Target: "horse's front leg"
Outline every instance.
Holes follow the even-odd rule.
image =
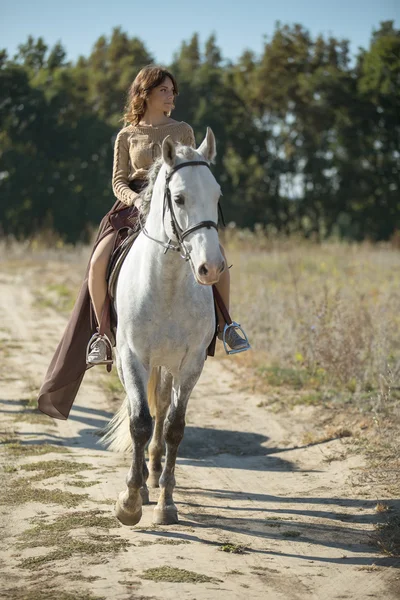
[[[147,482],[150,487],[159,488],[159,481],[162,471],[162,457],[164,453],[164,422],[171,402],[172,376],[164,369],[160,369],[160,379],[158,383],[156,394],[154,412],[154,425],[152,438],[149,447],[149,476]]]
[[[173,492],[175,485],[175,465],[179,446],[184,434],[186,409],[190,395],[200,375],[204,360],[201,367],[195,371],[191,370],[186,376],[181,374],[173,380],[173,395],[169,411],[164,423],[164,437],[166,445],[166,453],[164,467],[159,481],[160,493],[158,503],[154,510],[153,522],[157,524],[172,524],[178,522],[178,512],[173,500]]]
[[[129,419],[133,450],[131,467],[128,473],[126,481],[127,487],[125,491],[120,493],[116,506],[116,516],[124,525],[134,525],[139,522],[142,515],[142,502],[147,500],[146,495],[146,480],[148,473],[144,456],[144,450],[152,432],[152,421],[147,402],[147,374],[142,365],[132,353],[127,349],[125,353],[121,351],[121,364],[125,389],[128,397],[129,405]]]

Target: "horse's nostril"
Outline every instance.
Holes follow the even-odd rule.
[[[224,271],[225,267],[225,261],[223,260],[220,267],[219,272],[222,273]]]
[[[201,265],[198,270],[200,276],[206,276],[208,274],[208,270],[205,263]]]

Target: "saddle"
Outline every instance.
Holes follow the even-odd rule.
[[[108,293],[111,299],[114,301],[116,284],[121,267],[129,251],[140,232],[133,229],[129,229],[125,238],[118,243],[118,241],[111,256],[106,277],[108,285]]]

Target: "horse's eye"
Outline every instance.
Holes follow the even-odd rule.
[[[175,198],[175,203],[179,205],[184,205],[185,201],[184,202],[184,197],[181,195],[180,195]]]

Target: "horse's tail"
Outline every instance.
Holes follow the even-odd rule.
[[[147,391],[148,393],[148,403],[150,414],[154,418],[156,414],[156,393],[158,384],[160,380],[161,367],[154,367],[151,371],[148,383]]]
[[[129,421],[128,399],[126,396],[120,408],[103,430],[103,434],[100,443],[112,451],[122,453],[130,452],[132,448],[132,441],[130,432]],[[150,376],[148,382],[148,403],[151,416],[155,417],[156,399],[156,391],[160,376],[161,367],[156,367],[151,370]]]
[[[120,408],[110,421],[102,431],[103,434],[100,440],[102,445],[115,452],[125,453],[132,449],[132,444],[129,426],[128,398],[126,396]]]

